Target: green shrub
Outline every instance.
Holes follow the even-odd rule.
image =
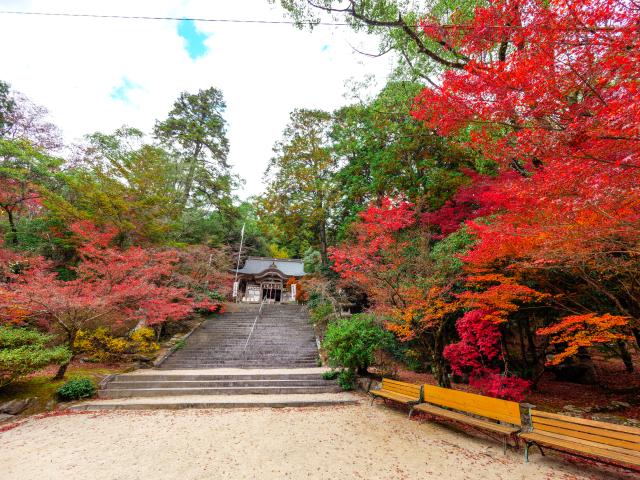
[[[310,316],[314,324],[319,325],[323,325],[327,323],[334,315],[334,311],[333,307],[331,303],[325,302],[327,303],[320,303],[318,304],[310,310]]]
[[[84,398],[89,398],[95,394],[96,388],[92,380],[88,378],[76,378],[70,380],[60,387],[56,392],[59,398],[66,401],[83,399]]]
[[[353,390],[355,387],[356,373],[352,370],[345,369],[340,371],[338,375],[338,384],[342,389],[346,391]]]
[[[366,370],[373,361],[375,352],[380,349],[387,348],[393,341],[393,335],[376,324],[373,315],[359,314],[329,324],[324,340],[323,345],[327,352],[329,363],[333,368],[342,367],[353,372]]]
[[[327,302],[326,298],[319,293],[315,291],[310,291],[309,296],[307,303],[308,308],[312,310],[322,304],[327,303]]]
[[[328,380],[333,380],[337,378],[340,372],[337,370],[329,370],[331,371],[327,371],[322,374],[323,379]]]
[[[63,364],[69,362],[71,355],[70,351],[65,347],[61,346],[51,348],[46,346],[52,339],[52,335],[47,335],[32,329],[4,326],[0,328],[0,388],[20,377],[34,372],[52,364]]]

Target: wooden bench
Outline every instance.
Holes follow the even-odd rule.
[[[530,409],[531,431],[524,432],[519,435],[525,442],[525,461],[528,461],[529,448],[533,445],[537,446],[543,455],[542,445],[554,449],[569,451],[580,456],[590,456],[640,467],[640,428],[625,426],[551,413]]]
[[[386,402],[387,399],[402,403],[410,407],[409,416],[410,417],[414,406],[422,401],[422,387],[419,385],[383,378],[381,383],[376,389],[369,389],[369,393],[372,395],[371,405],[376,398],[382,398]]]
[[[503,450],[506,454],[509,437],[513,437],[517,445],[518,439],[516,435],[521,429],[520,407],[518,403],[510,401],[429,385],[423,385],[423,403],[414,407],[414,411],[424,412],[436,416],[443,417],[481,429],[491,431],[503,437]]]

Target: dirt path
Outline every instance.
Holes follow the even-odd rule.
[[[439,479],[446,480],[469,479],[513,480],[526,479],[594,479],[617,478],[586,467],[573,465],[556,458],[533,456],[531,463],[524,465],[520,451],[502,455],[500,443],[468,435],[437,424],[408,421],[404,413],[378,405],[371,407],[365,401],[356,406],[291,409],[200,410],[92,413],[33,419],[18,427],[0,434],[0,476],[3,480],[56,479],[72,480],[90,478],[94,480],[173,479],[333,479]]]

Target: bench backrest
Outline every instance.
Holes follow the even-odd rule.
[[[398,381],[387,378],[382,379],[381,389],[414,398],[418,401],[421,400],[421,387],[420,385]]]
[[[520,408],[518,403],[510,401],[439,387],[431,385],[423,385],[423,396],[424,402],[469,413],[519,426],[521,425]]]
[[[640,456],[640,428],[626,426],[550,413],[533,409],[531,413],[532,426],[534,431],[543,431],[548,435],[559,435],[573,437],[577,443],[583,443],[585,447],[596,446],[614,451],[627,450],[638,452],[636,455]]]

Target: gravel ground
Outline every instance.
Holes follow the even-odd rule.
[[[571,480],[620,478],[584,464],[569,463],[556,456],[542,457],[535,452],[529,464],[524,464],[521,451],[502,455],[500,443],[481,436],[473,436],[433,422],[408,421],[404,412],[362,401],[359,405],[315,408],[149,411],[116,411],[33,418],[13,429],[0,433],[0,476],[1,480],[62,479],[122,480],[279,479],[440,479]]]

